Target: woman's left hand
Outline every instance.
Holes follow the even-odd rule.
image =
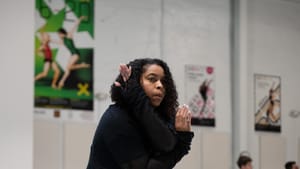
[[[179,107],[177,112],[176,114],[175,123],[175,127],[176,131],[191,131],[191,113],[187,105],[182,105],[184,106]]]

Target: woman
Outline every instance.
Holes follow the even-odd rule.
[[[52,88],[57,88],[57,83],[60,73],[60,71],[57,64],[53,59],[53,57],[51,49],[49,45],[50,39],[50,35],[45,32],[41,32],[41,41],[42,43],[39,49],[38,48],[38,52],[42,52],[42,53],[44,57],[44,66],[43,71],[36,75],[35,77],[35,81],[39,80],[46,77],[48,74],[50,67],[50,65],[54,72],[54,73],[51,85]]]
[[[63,76],[59,83],[59,88],[61,88],[63,87],[66,80],[70,74],[71,71],[77,69],[86,68],[90,67],[90,65],[85,63],[81,63],[77,64],[75,63],[79,60],[80,56],[79,50],[76,48],[73,39],[73,35],[75,31],[76,31],[78,26],[85,17],[86,16],[81,16],[72,29],[68,32],[63,28],[61,28],[58,30],[58,34],[61,40],[57,43],[65,45],[66,48],[70,51],[71,55],[70,60],[69,58],[68,64],[66,68]]]
[[[188,153],[193,136],[193,132],[191,132],[191,114],[187,106],[182,106],[178,108],[177,94],[172,76],[166,63],[158,59],[138,59],[131,62],[127,65],[120,65],[120,74],[111,88],[111,99],[116,103],[109,107],[103,115],[98,126],[92,143],[89,161],[87,169],[171,169],[182,157]]]

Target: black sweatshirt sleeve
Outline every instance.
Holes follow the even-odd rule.
[[[154,161],[156,165],[160,165],[165,167],[160,169],[169,169],[174,167],[177,162],[181,160],[184,155],[188,154],[188,153],[190,149],[192,139],[194,135],[193,132],[178,132],[178,141],[175,147],[172,151],[155,156],[151,159],[150,160],[148,166],[149,164],[149,169],[155,168]]]
[[[130,80],[128,82],[130,87],[127,87],[123,89],[122,93],[124,101],[129,109],[131,114],[136,120],[139,124],[149,140],[150,144],[155,151],[162,152],[166,152],[171,151],[174,147],[176,143],[176,137],[175,135],[158,115],[158,114],[154,112],[154,107],[150,103],[150,101],[148,97],[145,93],[141,86],[137,83],[131,83]]]
[[[122,165],[122,169],[170,169],[174,167],[177,162],[181,160],[183,156],[187,154],[190,149],[191,142],[194,135],[192,132],[179,132],[178,135],[178,141],[176,145],[172,151],[166,153],[162,153],[157,155],[151,156],[147,155],[131,161]]]

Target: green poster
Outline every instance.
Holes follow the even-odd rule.
[[[63,109],[93,110],[93,61],[94,51],[93,47],[94,39],[94,0],[36,0],[35,13],[35,39],[34,60],[35,64],[34,91],[35,107]]]

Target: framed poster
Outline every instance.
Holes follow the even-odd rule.
[[[255,106],[255,130],[258,131],[263,131],[280,132],[281,130],[281,80],[279,76],[267,75],[259,74],[255,74],[254,77],[254,94],[255,102],[254,100]]]
[[[34,79],[34,101],[35,107],[47,108],[64,109],[93,110],[93,63],[94,51],[93,47],[94,35],[94,0],[36,0],[35,13],[35,31],[34,68],[35,72]]]
[[[189,107],[192,112],[192,125],[209,126],[215,126],[215,75],[214,68],[211,66],[189,65],[185,65],[185,86],[186,102],[188,103]]]

